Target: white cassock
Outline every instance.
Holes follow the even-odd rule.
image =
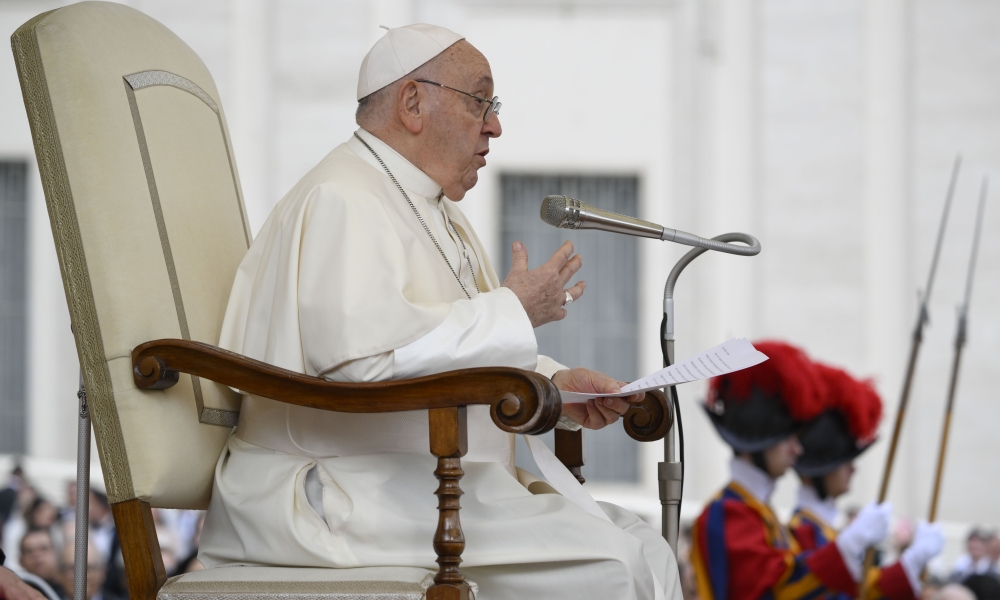
[[[236,276],[219,345],[283,368],[338,381],[370,381],[410,378],[448,370],[485,366],[506,366],[534,370],[549,376],[564,366],[539,355],[531,323],[515,295],[500,284],[478,238],[456,204],[442,197],[440,185],[374,136],[361,129],[358,133],[378,153],[409,197],[440,246],[439,251],[408,204],[369,150],[354,137],[331,152],[279,202],[253,243]],[[436,459],[430,454],[426,410],[369,415],[328,412],[245,395],[238,425],[219,461],[198,557],[207,566],[246,564],[323,567],[412,566],[436,569],[432,540],[437,526]],[[654,599],[659,586],[667,599],[681,599],[675,558],[658,532],[621,507],[600,503],[611,522],[593,516],[557,493],[532,495],[521,482],[528,479],[514,468],[514,436],[495,427],[485,406],[473,406],[468,411],[469,451],[463,460],[461,520],[467,543],[460,569],[480,587],[479,599]],[[461,279],[470,299],[443,258],[442,251]]]

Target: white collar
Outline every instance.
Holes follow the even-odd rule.
[[[442,193],[442,187],[429,176],[406,159],[390,146],[363,128],[359,128],[356,133],[376,152],[402,187],[426,199],[435,199]],[[353,135],[346,143],[353,152],[380,172],[385,173],[384,168],[366,147]]]
[[[775,481],[766,473],[750,462],[734,456],[730,462],[731,476],[732,480],[744,488],[758,500],[767,504],[775,488]]]
[[[824,521],[826,525],[833,527],[837,520],[839,513],[836,507],[834,498],[829,497],[825,499],[821,499],[813,486],[803,485],[799,486],[798,495],[798,502],[797,507],[802,510],[806,510]]]

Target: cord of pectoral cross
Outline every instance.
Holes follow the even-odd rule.
[[[437,249],[459,284],[466,296],[471,300],[471,295],[437,240],[414,204],[377,152],[355,132],[354,136],[370,151],[382,167],[405,199],[420,223],[422,227]],[[475,271],[472,265],[468,250],[462,238],[457,231],[449,216],[445,214],[445,219],[461,245],[463,253],[469,268],[477,292],[482,293],[475,275]]]

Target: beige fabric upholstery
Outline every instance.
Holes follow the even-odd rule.
[[[426,589],[432,584],[433,573],[425,569],[405,567],[377,567],[346,569],[323,569],[260,567],[225,567],[190,573],[170,579],[158,593],[158,600],[268,600],[279,596],[284,600],[422,600]]]
[[[162,338],[183,338],[216,344],[235,272],[251,240],[225,120],[215,84],[204,64],[184,42],[156,21],[127,6],[101,2],[83,2],[37,16],[15,32],[12,41],[33,136],[108,491],[112,503],[139,497],[163,507],[206,508],[215,464],[238,414],[240,397],[221,385],[183,375],[179,384],[167,391],[139,391],[132,382],[130,351],[141,342]],[[58,369],[75,371],[75,365],[52,365]]]

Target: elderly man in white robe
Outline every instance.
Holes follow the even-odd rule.
[[[247,253],[235,280],[219,345],[277,366],[336,381],[360,382],[410,378],[460,368],[503,366],[534,370],[550,377],[561,390],[618,393],[621,382],[587,369],[569,369],[538,353],[533,328],[565,317],[567,305],[584,294],[584,281],[565,287],[582,264],[568,241],[544,266],[529,271],[527,249],[515,242],[511,272],[501,284],[477,236],[456,205],[476,183],[492,139],[502,134],[489,63],[464,37],[434,25],[413,25],[390,30],[364,58],[358,85],[358,131],[330,153],[278,203]],[[435,460],[429,453],[427,411],[367,415],[326,412],[246,395],[237,428],[219,462],[199,558],[207,565],[256,564],[344,568],[383,565],[436,567],[431,541],[437,526]],[[485,406],[468,411],[469,447],[463,462],[462,524],[467,542],[461,571],[479,586],[479,600],[538,598],[577,600],[680,598],[676,562],[668,546],[655,530],[618,506],[600,503],[601,519],[559,494],[531,494],[525,473],[514,467],[514,436],[495,427]],[[564,405],[559,427],[597,429],[615,422],[638,396]]]

